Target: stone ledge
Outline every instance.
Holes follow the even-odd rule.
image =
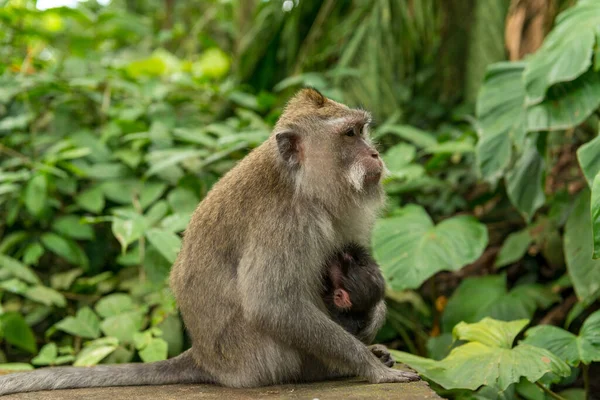
[[[332,381],[305,384],[285,385],[248,389],[234,389],[221,387],[213,385],[176,385],[98,388],[61,390],[15,394],[2,397],[7,400],[77,400],[81,399],[90,400],[126,400],[137,399],[176,400],[217,399],[240,400],[267,399],[317,399],[321,400],[336,399],[379,399],[383,400],[394,399],[404,400],[441,399],[424,381],[408,383],[384,384],[371,385],[357,379],[346,380]]]

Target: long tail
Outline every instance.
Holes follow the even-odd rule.
[[[136,363],[117,365],[102,365],[88,368],[82,367],[56,367],[39,369],[35,371],[17,373],[0,376],[0,395],[16,393],[58,389],[100,387],[154,385],[185,383],[212,383],[212,379],[195,364],[190,349],[178,356],[167,360],[150,363]]]

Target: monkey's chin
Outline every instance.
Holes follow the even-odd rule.
[[[378,172],[373,172],[365,174],[364,181],[365,185],[377,185],[381,182],[382,175],[381,171],[376,171]]]

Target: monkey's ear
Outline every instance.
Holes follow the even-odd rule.
[[[276,140],[279,153],[285,162],[292,167],[296,167],[300,165],[303,157],[303,149],[300,136],[298,133],[291,131],[283,131],[276,134]]]
[[[318,108],[322,107],[324,106],[326,101],[326,97],[317,90],[311,87],[309,87],[301,90],[300,95],[302,96],[311,103]]]

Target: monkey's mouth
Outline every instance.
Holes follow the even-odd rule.
[[[380,182],[382,176],[382,172],[380,171],[373,171],[371,172],[367,172],[364,179],[365,183],[374,184],[379,183],[379,180]]]

